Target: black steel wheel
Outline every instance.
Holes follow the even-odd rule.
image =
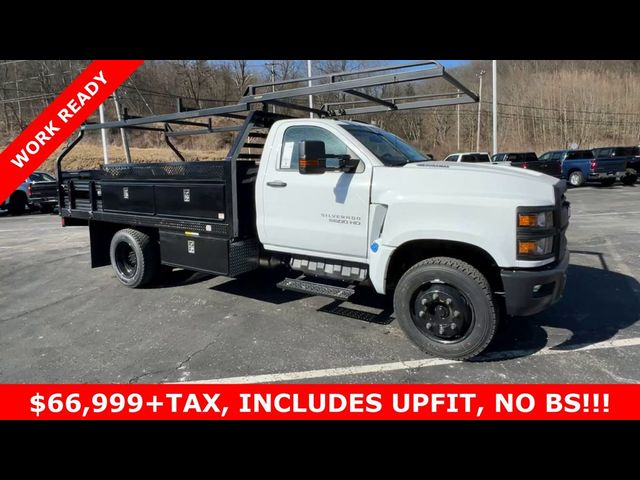
[[[416,292],[411,313],[412,320],[416,326],[423,334],[437,342],[444,343],[452,343],[462,341],[472,331],[474,315],[468,301],[460,291],[449,285],[439,283],[427,284],[421,289]]]
[[[158,244],[148,234],[132,229],[125,229],[117,232],[112,239],[110,249],[110,255],[111,263],[117,278],[123,284],[132,288],[137,288],[148,284],[155,278],[159,270],[160,262]]]

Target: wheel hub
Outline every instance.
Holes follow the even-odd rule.
[[[137,270],[137,257],[130,245],[125,242],[121,242],[116,248],[115,256],[116,258],[116,264],[117,268],[122,275],[127,278],[133,278]]]
[[[468,330],[470,317],[467,304],[462,295],[453,287],[442,284],[435,284],[417,294],[414,304],[414,323],[426,334],[440,340],[450,341],[462,337]]]

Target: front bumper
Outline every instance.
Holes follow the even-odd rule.
[[[542,311],[560,300],[563,293],[566,281],[566,274],[569,263],[569,252],[565,251],[564,258],[553,267],[533,270],[520,270],[502,269],[501,274],[505,296],[506,314],[513,316],[524,316],[533,315]]]

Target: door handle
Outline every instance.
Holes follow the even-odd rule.
[[[271,181],[267,182],[267,185],[271,187],[280,188],[286,187],[288,183],[278,180],[274,181]]]

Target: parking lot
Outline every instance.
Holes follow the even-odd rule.
[[[279,291],[273,285],[175,271],[165,285],[134,291],[118,284],[110,267],[93,270],[89,267],[89,237],[87,227],[61,228],[59,216],[32,214],[20,217],[0,216],[0,383],[70,382],[172,382],[195,381],[254,382],[284,381],[305,382],[384,382],[437,383],[492,382],[603,383],[640,381],[640,283],[640,186],[607,188],[587,187],[568,191],[573,210],[568,237],[572,258],[564,300],[547,311],[533,317],[510,319],[503,324],[489,352],[476,361],[463,363],[425,357],[399,330],[383,297],[361,291],[351,303],[340,304],[329,299]]]

